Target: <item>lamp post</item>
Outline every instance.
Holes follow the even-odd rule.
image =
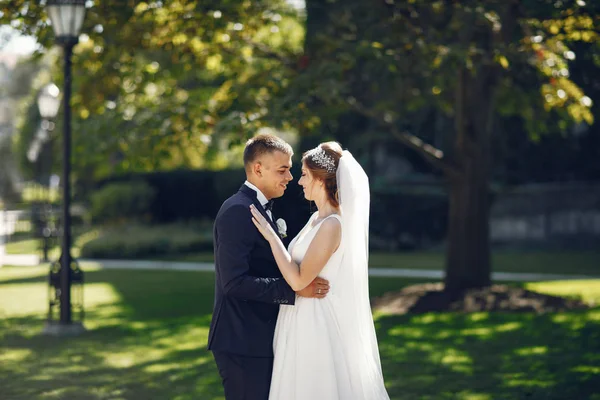
[[[85,0],[47,0],[46,8],[52,24],[57,43],[63,47],[64,53],[64,87],[63,91],[64,123],[63,150],[63,171],[62,175],[63,201],[62,219],[63,239],[59,264],[51,266],[50,277],[50,286],[54,288],[55,300],[51,298],[48,322],[45,332],[49,334],[76,334],[84,330],[82,323],[73,323],[71,308],[71,285],[74,279],[81,279],[81,271],[73,261],[71,254],[70,178],[71,160],[71,110],[70,106],[71,90],[71,60],[73,48],[78,43],[78,38],[85,14]],[[58,303],[60,310],[60,318],[58,323],[52,320],[52,308]]]
[[[54,128],[54,124],[53,120],[57,115],[60,104],[59,96],[60,92],[59,88],[53,83],[49,83],[42,88],[38,95],[37,102],[39,111],[42,118],[42,122],[36,138],[43,142],[50,141],[50,134]],[[40,232],[43,243],[42,252],[43,256],[42,261],[47,263],[48,259],[49,242],[54,230],[50,228],[50,217],[52,214],[52,205],[48,202],[44,208],[40,220],[42,225]],[[48,182],[47,183],[49,197],[51,168],[52,168],[51,148],[47,155]],[[38,164],[41,164],[41,159]]]

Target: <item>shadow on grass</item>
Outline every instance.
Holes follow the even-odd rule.
[[[40,326],[44,321],[30,317],[5,321],[0,326],[3,331],[13,328],[2,340],[3,351],[9,356],[0,366],[0,399],[43,399],[47,398],[74,399],[206,399],[219,398],[221,391],[220,383],[210,355],[205,349],[201,337],[194,343],[181,332],[198,332],[198,326],[192,321],[173,321],[169,324],[149,326],[145,329],[137,329],[131,326],[117,325],[108,326],[86,333],[80,337],[68,340],[38,336],[29,337],[21,332],[14,331],[14,327]]]
[[[508,313],[455,314],[451,313],[395,316],[381,316],[377,321],[377,330],[386,382],[393,398],[403,399],[592,399],[600,382],[600,309],[596,308],[588,311],[543,315]]]

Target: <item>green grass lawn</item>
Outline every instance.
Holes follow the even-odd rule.
[[[36,254],[40,252],[41,244],[39,240],[33,239],[28,239],[30,240],[25,240],[7,243],[5,246],[6,254]]]
[[[6,243],[5,247],[6,254],[37,254],[41,256],[42,252],[42,239],[27,239]],[[92,238],[97,234],[97,230],[84,228],[77,228],[74,235],[75,240],[72,246],[72,255],[79,258],[81,245]],[[48,255],[51,260],[58,259],[60,255],[60,240],[56,238],[53,238],[50,243],[51,249],[50,247]]]
[[[104,270],[87,270],[85,296],[87,333],[79,337],[66,339],[44,337],[39,334],[43,325],[47,289],[45,268],[0,267],[0,400],[63,399],[223,399],[219,378],[211,354],[205,350],[213,298],[213,273],[195,272]],[[526,313],[428,314],[416,316],[375,315],[386,384],[392,399],[600,399],[592,394],[600,383],[600,307],[588,311],[543,315]],[[586,300],[600,301],[600,280],[588,281],[537,283],[528,286],[544,292],[583,296]],[[419,281],[415,280],[380,278],[371,280],[371,294],[375,296]]]
[[[600,252],[588,251],[539,251],[495,250],[492,255],[493,271],[512,272],[547,273],[552,274],[583,274],[600,276]],[[444,269],[445,254],[441,252],[408,252],[406,253],[372,253],[370,257],[370,266],[384,268],[434,269]]]
[[[12,254],[16,255],[21,254],[35,254],[41,257],[42,255],[42,245],[41,240],[37,239],[30,239],[8,243],[5,246],[6,254]],[[58,259],[60,255],[60,249],[59,245],[55,245],[57,246],[50,247],[48,253],[48,259],[53,260]],[[79,253],[79,248],[73,248],[73,255],[78,257]]]
[[[37,238],[33,239],[18,240],[13,242],[6,243],[5,250],[7,254],[41,254],[43,242],[42,239]],[[97,235],[97,230],[77,227],[73,232],[75,240],[72,244],[72,252],[74,256],[78,257],[80,253],[80,246],[84,243]],[[49,243],[50,247],[49,254],[49,258],[58,258],[60,254],[60,238],[52,238]]]
[[[498,250],[493,253],[493,271],[512,272],[544,273],[551,274],[578,274],[596,276],[600,276],[600,252],[586,251],[516,251]],[[444,269],[445,254],[441,252],[421,252],[386,253],[376,252],[370,253],[370,268],[393,268],[439,270]],[[179,257],[162,257],[166,260],[210,262],[214,261],[212,253],[185,254]]]

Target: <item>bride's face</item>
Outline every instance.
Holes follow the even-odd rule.
[[[319,185],[319,181],[313,177],[311,172],[303,162],[302,168],[301,177],[298,182],[299,185],[303,187],[304,195],[306,199],[310,201],[314,201],[318,195],[318,191],[320,187]]]

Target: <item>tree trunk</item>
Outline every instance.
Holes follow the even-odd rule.
[[[491,135],[493,128],[494,95],[496,83],[496,71],[492,68],[483,67],[475,75],[463,68],[458,74],[455,114],[455,136],[453,152],[461,173],[453,177],[449,177],[449,215],[445,283],[445,290],[451,294],[458,295],[468,289],[489,286],[491,282],[490,238],[489,229],[490,200],[489,181],[491,162]]]
[[[464,175],[450,182],[449,199],[449,216],[445,284],[446,292],[458,294],[468,289],[489,286],[491,281],[489,222],[489,210],[490,206],[487,171],[487,163],[482,154],[476,154],[464,164]]]
[[[304,56],[309,58],[305,62],[310,62],[313,57],[317,54],[321,48],[322,44],[320,41],[319,35],[326,35],[327,31],[326,27],[330,24],[329,20],[339,6],[332,2],[325,0],[306,0],[306,19],[305,26],[306,30],[304,48]]]
[[[329,32],[327,28],[330,24],[329,18],[334,14],[335,8],[339,4],[329,2],[326,0],[305,0],[305,7],[306,11],[305,32],[303,54],[298,61],[298,68],[301,74],[322,56],[323,49],[322,35],[326,35]],[[305,125],[301,125],[300,132],[300,140],[298,144],[298,148],[303,149],[309,149],[318,145],[321,140],[321,132],[308,129]],[[316,98],[312,98],[304,104],[311,114],[318,114],[318,106]]]

